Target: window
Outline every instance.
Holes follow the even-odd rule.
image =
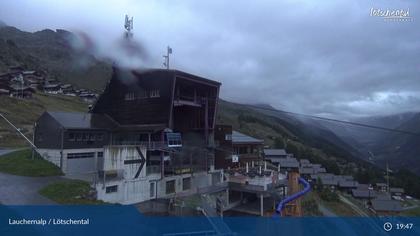
[[[166,194],[176,193],[175,192],[175,180],[169,180],[171,181],[167,181],[166,184]]]
[[[98,158],[102,158],[103,156],[103,152],[97,152],[97,156]]]
[[[95,141],[95,135],[93,134],[89,134],[89,141]]]
[[[126,93],[125,96],[124,100],[125,99],[127,101],[135,100],[135,93],[131,92],[130,93]]]
[[[68,140],[71,141],[75,141],[75,134],[73,133],[69,133],[69,137]]]
[[[96,134],[96,140],[98,141],[102,141],[103,139],[103,134]]]
[[[150,93],[150,97],[153,98],[160,97],[160,91],[158,90],[151,90]]]
[[[152,182],[150,184],[150,198],[153,198],[155,195],[155,184],[156,183]]]
[[[188,178],[184,178],[183,181],[183,189],[184,191],[187,190],[191,189],[191,179],[189,176]]]
[[[225,140],[232,140],[232,134],[226,134],[225,136]]]
[[[92,158],[96,155],[95,154],[94,152],[88,152],[84,153],[68,153],[67,156],[68,159],[73,159],[88,158]]]
[[[83,141],[89,141],[89,134],[85,133],[83,135]]]
[[[106,189],[106,193],[113,193],[118,191],[118,185],[114,185],[112,186],[107,186]]]
[[[83,137],[84,136],[80,133],[77,133],[76,136],[76,141],[82,141]]]
[[[167,139],[168,147],[182,147],[182,143],[181,134],[179,133],[167,133],[166,135]]]

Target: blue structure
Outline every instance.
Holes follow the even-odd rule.
[[[285,198],[277,204],[276,211],[276,215],[281,216],[281,212],[286,204],[302,196],[308,192],[310,191],[310,185],[304,178],[300,177],[298,182],[304,186],[304,188],[303,190],[293,194],[292,195]]]

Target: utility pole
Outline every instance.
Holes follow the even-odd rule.
[[[386,164],[387,181],[387,192],[389,193],[390,192],[389,181],[389,174],[388,161]]]
[[[37,152],[37,148],[32,141],[28,138],[21,132],[19,128],[18,128],[12,123],[2,114],[0,112],[0,117],[2,118],[12,127],[29,143],[32,149],[32,150]],[[34,155],[31,156],[34,157]]]
[[[163,55],[164,60],[163,64],[165,68],[169,70],[170,54],[172,54],[172,48],[169,46],[167,46],[167,51],[166,55]]]

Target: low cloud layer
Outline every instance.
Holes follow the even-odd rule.
[[[147,50],[148,60],[139,66],[162,67],[163,55],[168,44],[174,51],[171,60],[172,67],[211,78],[223,82],[221,97],[238,102],[270,104],[277,108],[310,114],[338,117],[377,115],[420,110],[420,13],[420,1],[381,0],[369,1],[305,1],[200,1],[75,1],[45,1],[10,1],[0,3],[0,20],[24,30],[34,31],[46,28],[62,28],[86,32],[96,44],[100,55],[121,58],[119,51],[113,48],[122,36],[124,15],[128,13],[134,17],[134,38]],[[386,21],[380,17],[370,16],[371,9],[409,9],[410,19],[406,21]]]

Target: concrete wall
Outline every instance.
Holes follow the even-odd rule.
[[[94,152],[95,154],[93,162],[97,163],[97,156],[98,152],[102,152],[105,150],[102,148],[90,148],[88,149],[64,149],[63,151],[63,155],[61,155],[61,150],[59,149],[38,149],[38,151],[43,157],[43,158],[59,167],[60,167],[64,174],[68,175],[75,174],[88,174],[86,173],[81,173],[80,171],[74,170],[69,170],[68,166],[68,162],[72,160],[67,158],[67,155],[71,153],[83,153]],[[87,172],[91,173],[96,172],[96,169],[92,169]],[[95,167],[97,166],[95,163]]]
[[[137,160],[141,159],[140,155],[135,147],[127,146],[110,146],[108,147],[93,149],[71,149],[63,150],[62,169],[66,175],[83,174],[83,173],[68,172],[68,161],[73,161],[67,159],[67,154],[74,153],[95,152],[95,159],[97,169],[93,170],[91,174],[100,170],[106,172],[123,173],[122,176],[112,180],[102,181],[99,178],[95,183],[95,188],[97,191],[97,198],[104,201],[112,203],[131,204],[142,202],[157,198],[170,198],[176,195],[187,195],[196,193],[198,188],[204,188],[210,186],[215,179],[220,180],[220,178],[215,178],[213,175],[221,174],[221,172],[208,173],[204,171],[191,174],[186,174],[170,176],[161,179],[161,174],[146,174],[147,167],[145,162],[137,178],[136,175],[142,163],[125,163],[124,161]],[[54,149],[38,149],[44,158],[58,166],[60,166],[61,155],[60,150]],[[167,181],[175,180],[175,193],[166,194]],[[183,179],[191,177],[190,189],[183,190]],[[99,167],[97,153],[103,151],[103,165]],[[107,186],[109,190],[111,186],[117,186],[117,191],[107,193]],[[144,156],[146,156],[146,149],[140,149]],[[151,183],[154,185],[151,194]]]

